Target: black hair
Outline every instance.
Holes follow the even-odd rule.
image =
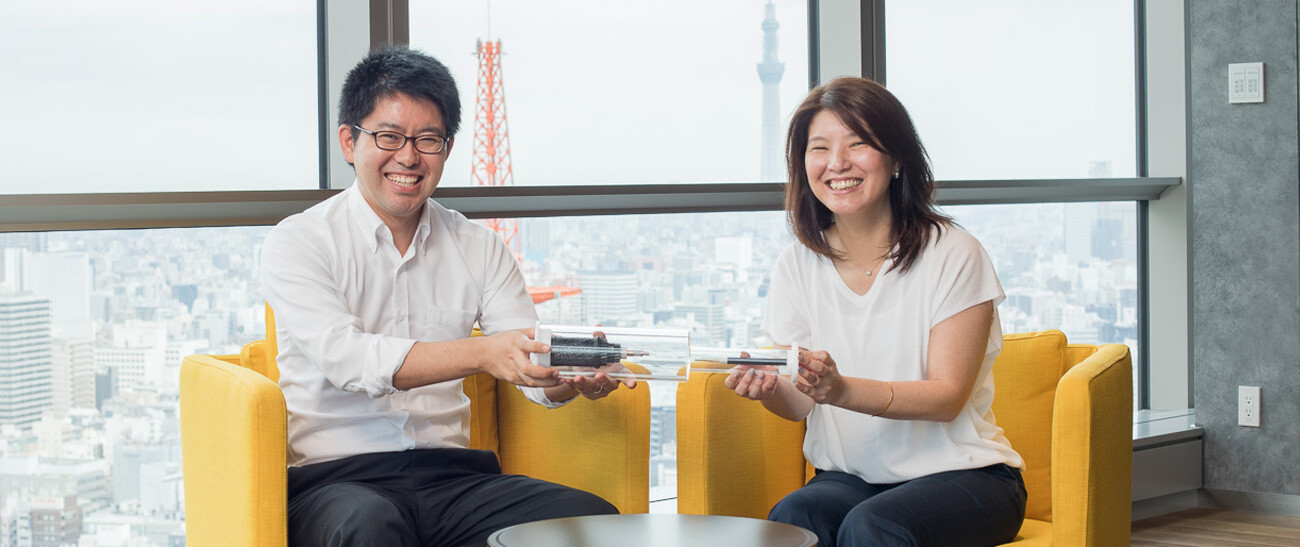
[[[789,222],[798,240],[814,252],[833,260],[844,260],[843,253],[836,251],[825,239],[824,232],[833,222],[833,213],[812,194],[805,164],[805,152],[809,138],[809,128],[815,115],[824,110],[832,113],[860,138],[899,164],[899,178],[890,181],[888,191],[892,211],[891,241],[896,247],[890,257],[900,272],[908,271],[938,227],[952,225],[952,219],[938,210],[934,199],[935,185],[928,156],[907,111],[895,96],[878,83],[867,79],[846,77],[836,79],[812,90],[793,115],[788,131],[786,153],[789,181],[787,185],[785,205]]]
[[[459,128],[461,112],[460,99],[454,79],[445,65],[427,54],[401,45],[374,50],[357,64],[348,74],[342,89],[338,110],[338,123],[349,127],[355,139],[359,134],[355,126],[372,113],[378,101],[399,92],[417,98],[429,100],[437,106],[446,126],[446,138],[451,139]]]

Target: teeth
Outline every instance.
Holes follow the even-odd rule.
[[[414,185],[420,178],[416,176],[412,176],[392,174],[388,174],[385,178],[395,183],[402,185]]]
[[[860,185],[864,181],[861,179],[852,179],[848,180],[834,180],[829,183],[829,186],[834,190],[842,190],[852,188]]]

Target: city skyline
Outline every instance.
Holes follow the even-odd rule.
[[[8,426],[0,455],[0,473],[6,476],[0,498],[13,505],[40,492],[16,496],[9,486],[41,484],[56,469],[72,465],[90,486],[105,481],[110,486],[59,492],[58,481],[46,497],[73,494],[98,496],[83,517],[107,530],[112,520],[172,522],[178,530],[183,512],[180,491],[175,379],[181,357],[189,353],[237,353],[241,345],[263,337],[256,256],[267,227],[49,233],[46,250],[27,253],[84,254],[93,284],[90,301],[97,302],[95,338],[88,340],[92,374],[76,376],[94,394],[91,405],[69,402],[64,417],[51,416],[24,429]],[[753,347],[765,342],[759,328],[769,267],[792,240],[780,211],[763,212],[638,215],[618,217],[564,217],[521,219],[533,236],[526,244],[523,270],[530,286],[597,272],[632,279],[635,297],[622,297],[623,326],[689,328],[694,342],[715,346]],[[1127,257],[1135,251],[1123,236],[1132,204],[1082,204],[949,208],[984,243],[1000,274],[1008,297],[999,309],[1006,332],[1062,327],[1073,340],[1129,342],[1123,320],[1133,315],[1134,268]],[[659,427],[654,446],[656,481],[671,481],[674,473],[670,420],[676,383],[659,381],[650,386]],[[555,312],[584,323],[609,309],[576,297],[564,297],[539,305],[541,319]],[[1066,236],[1068,227],[1079,224],[1102,228]],[[658,496],[671,497],[672,485],[656,483]],[[1092,255],[1118,248],[1121,253],[1101,258]],[[614,222],[624,229],[602,229]]]

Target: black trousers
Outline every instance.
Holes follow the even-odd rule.
[[[835,471],[818,471],[808,484],[783,498],[770,512],[768,519],[805,527],[816,534],[822,547],[849,546],[989,546],[1013,541],[1024,519],[1027,496],[1020,470],[999,464],[982,468],[938,473],[897,484],[871,484],[854,475]]]
[[[594,514],[617,514],[616,508],[598,496],[568,487],[522,476],[502,474],[494,452],[481,450],[438,448],[358,455],[339,460],[288,469],[288,512],[289,544],[297,546],[427,546],[484,545],[488,536],[501,528],[537,520]]]

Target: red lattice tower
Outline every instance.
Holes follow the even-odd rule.
[[[501,63],[501,40],[485,42],[478,40],[476,52],[479,62],[476,98],[474,144],[471,179],[474,186],[513,186],[513,180]],[[488,219],[484,222],[502,237],[517,259],[521,258],[519,231],[516,219]]]

